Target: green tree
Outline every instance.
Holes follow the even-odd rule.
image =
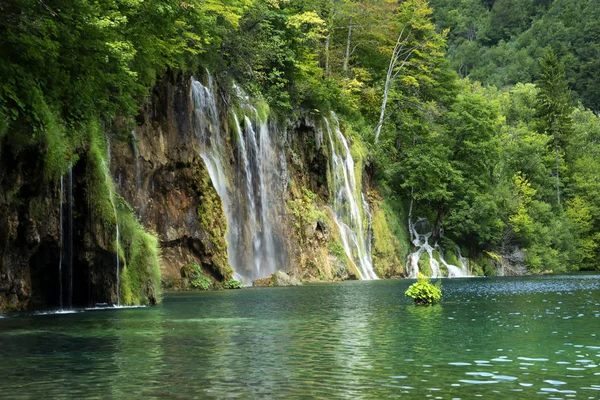
[[[538,131],[547,135],[553,138],[553,147],[555,159],[555,169],[557,200],[558,207],[561,205],[561,187],[560,172],[561,152],[563,152],[571,134],[572,128],[571,114],[572,108],[563,66],[558,60],[553,51],[549,49],[540,60],[540,76],[536,84],[539,90],[536,103]]]

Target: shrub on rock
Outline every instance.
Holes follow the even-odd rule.
[[[417,305],[427,305],[436,303],[440,300],[442,295],[441,288],[441,281],[438,281],[435,285],[430,283],[430,279],[419,272],[417,281],[409,287],[405,293],[406,296],[412,298]]]

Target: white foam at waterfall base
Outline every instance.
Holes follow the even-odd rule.
[[[370,238],[363,225],[363,214],[370,220],[370,213],[367,202],[359,191],[354,171],[355,165],[346,139],[340,130],[338,118],[332,113],[331,119],[333,123],[333,127],[328,118],[324,118],[327,133],[330,144],[331,154],[332,188],[334,196],[333,207],[336,223],[340,231],[342,242],[346,255],[354,264],[359,277],[364,280],[378,279],[373,269],[370,245]],[[361,202],[357,201],[361,195]]]

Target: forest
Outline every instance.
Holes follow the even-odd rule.
[[[433,225],[433,238],[448,247],[459,246],[468,257],[492,260],[488,263],[513,274],[594,270],[600,266],[600,92],[600,9],[593,0],[401,0],[185,0],[12,0],[0,2],[0,156],[3,162],[36,162],[42,182],[55,186],[84,150],[102,149],[102,128],[119,119],[135,119],[157,80],[171,70],[194,74],[207,69],[225,86],[236,80],[249,94],[263,98],[280,119],[302,114],[321,116],[333,111],[347,123],[346,130],[354,141],[365,146],[364,171],[387,203],[393,204],[397,219],[404,222],[426,217]],[[139,227],[124,204],[117,210],[135,237],[128,251],[146,263],[145,248],[154,248],[153,239]],[[28,195],[22,182],[15,181],[9,169],[0,175],[4,191],[0,195],[0,206],[11,204]],[[100,205],[99,218],[113,219],[112,207]],[[103,176],[101,158],[86,158],[95,165],[99,179]],[[494,274],[493,267],[484,267],[483,273]]]

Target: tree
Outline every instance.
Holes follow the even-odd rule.
[[[378,123],[376,127],[375,142],[378,142],[386,116],[386,110],[390,94],[396,80],[404,71],[407,66],[418,64],[423,73],[427,71],[428,58],[441,55],[440,51],[444,44],[444,36],[436,34],[431,18],[432,11],[426,0],[408,0],[400,4],[398,12],[399,32],[392,49],[385,79]],[[406,83],[417,84],[417,79],[406,76]]]
[[[557,200],[558,207],[561,207],[560,152],[564,150],[572,130],[572,123],[571,116],[572,108],[563,66],[558,60],[552,49],[548,49],[544,55],[540,60],[540,76],[536,84],[539,89],[537,99],[537,111],[538,131],[552,137],[555,157],[555,169]]]

